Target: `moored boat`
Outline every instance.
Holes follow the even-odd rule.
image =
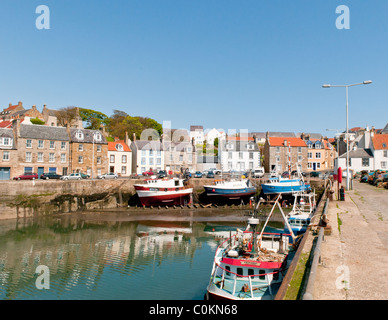
[[[205,298],[210,299],[216,299],[237,300],[241,299],[258,300],[273,299],[282,282],[291,259],[290,248],[288,244],[288,235],[280,233],[270,233],[264,232],[266,226],[273,213],[276,206],[280,209],[286,224],[288,223],[279,203],[280,196],[278,196],[266,221],[260,233],[257,232],[259,223],[257,215],[259,206],[264,203],[263,198],[259,201],[254,211],[253,216],[248,219],[248,228],[244,231],[239,231],[221,244],[216,251],[212,271]],[[291,231],[292,239],[294,236]]]
[[[134,187],[139,197],[140,201],[143,206],[147,206],[186,205],[191,203],[192,193],[193,189],[185,186],[182,179],[172,178],[174,179],[146,179],[144,184],[135,184]]]
[[[262,190],[264,194],[277,194],[281,193],[283,194],[287,194],[295,192],[303,192],[311,190],[310,184],[304,182],[304,180],[298,177],[293,179],[278,177],[270,178],[268,182],[261,184]]]
[[[284,230],[285,234],[290,232],[289,228],[290,227],[294,235],[298,236],[304,234],[307,230],[316,209],[316,205],[315,194],[314,192],[309,193],[305,192],[297,192],[293,193],[294,201],[292,209],[289,213],[287,218],[289,227],[285,225]],[[292,239],[289,240],[292,242]]]
[[[205,185],[204,188],[207,196],[213,198],[217,197],[218,198],[222,198],[232,200],[236,200],[241,199],[248,198],[256,194],[256,188],[249,183],[251,182],[247,179],[242,180],[232,180],[228,181],[222,180],[216,180],[214,185]]]

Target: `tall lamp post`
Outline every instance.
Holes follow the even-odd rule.
[[[349,138],[348,115],[348,88],[354,86],[370,84],[373,82],[370,80],[368,80],[361,83],[352,84],[346,85],[334,85],[326,84],[322,85],[323,88],[340,87],[345,87],[346,89],[346,142],[347,140],[346,145],[347,146],[346,151],[346,160],[347,164],[346,166],[347,170],[346,179],[346,186],[348,191],[349,189],[349,142]]]

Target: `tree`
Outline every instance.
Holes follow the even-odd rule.
[[[66,126],[67,124],[71,125],[71,123],[79,117],[79,116],[77,108],[73,106],[69,106],[58,110],[56,113],[57,119],[59,126]]]
[[[100,128],[101,124],[106,125],[109,123],[109,117],[103,113],[101,112],[90,109],[83,108],[79,108],[79,114],[82,120],[83,121],[87,123],[87,125],[86,129],[90,129],[97,130]]]
[[[30,121],[32,124],[39,125],[44,125],[45,123],[44,121],[38,118],[31,118]]]

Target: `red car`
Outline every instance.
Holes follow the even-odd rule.
[[[30,173],[28,172],[13,178],[13,180],[34,180],[39,178],[38,174],[36,173]]]
[[[145,171],[147,172],[143,172],[142,175],[145,176],[150,176],[155,175],[157,174],[151,171]]]

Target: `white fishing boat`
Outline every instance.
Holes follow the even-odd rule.
[[[190,203],[192,195],[193,189],[188,187],[184,185],[184,180],[176,178],[170,179],[146,179],[144,184],[135,184],[134,187],[139,197],[140,201],[143,206],[154,206],[177,205],[186,205]]]
[[[244,231],[239,230],[217,248],[210,279],[207,289],[206,298],[218,300],[220,299],[233,300],[245,299],[252,300],[263,300],[267,299],[272,300],[276,294],[286,273],[289,263],[291,259],[289,241],[288,235],[281,233],[268,233],[264,231],[274,211],[275,207],[278,207],[284,218],[285,224],[289,224],[279,203],[280,194],[276,200],[260,233],[258,232],[259,220],[257,216],[260,205],[264,205],[265,201],[261,198],[256,207],[252,216],[248,220],[248,228]],[[291,238],[295,237],[291,230]]]

